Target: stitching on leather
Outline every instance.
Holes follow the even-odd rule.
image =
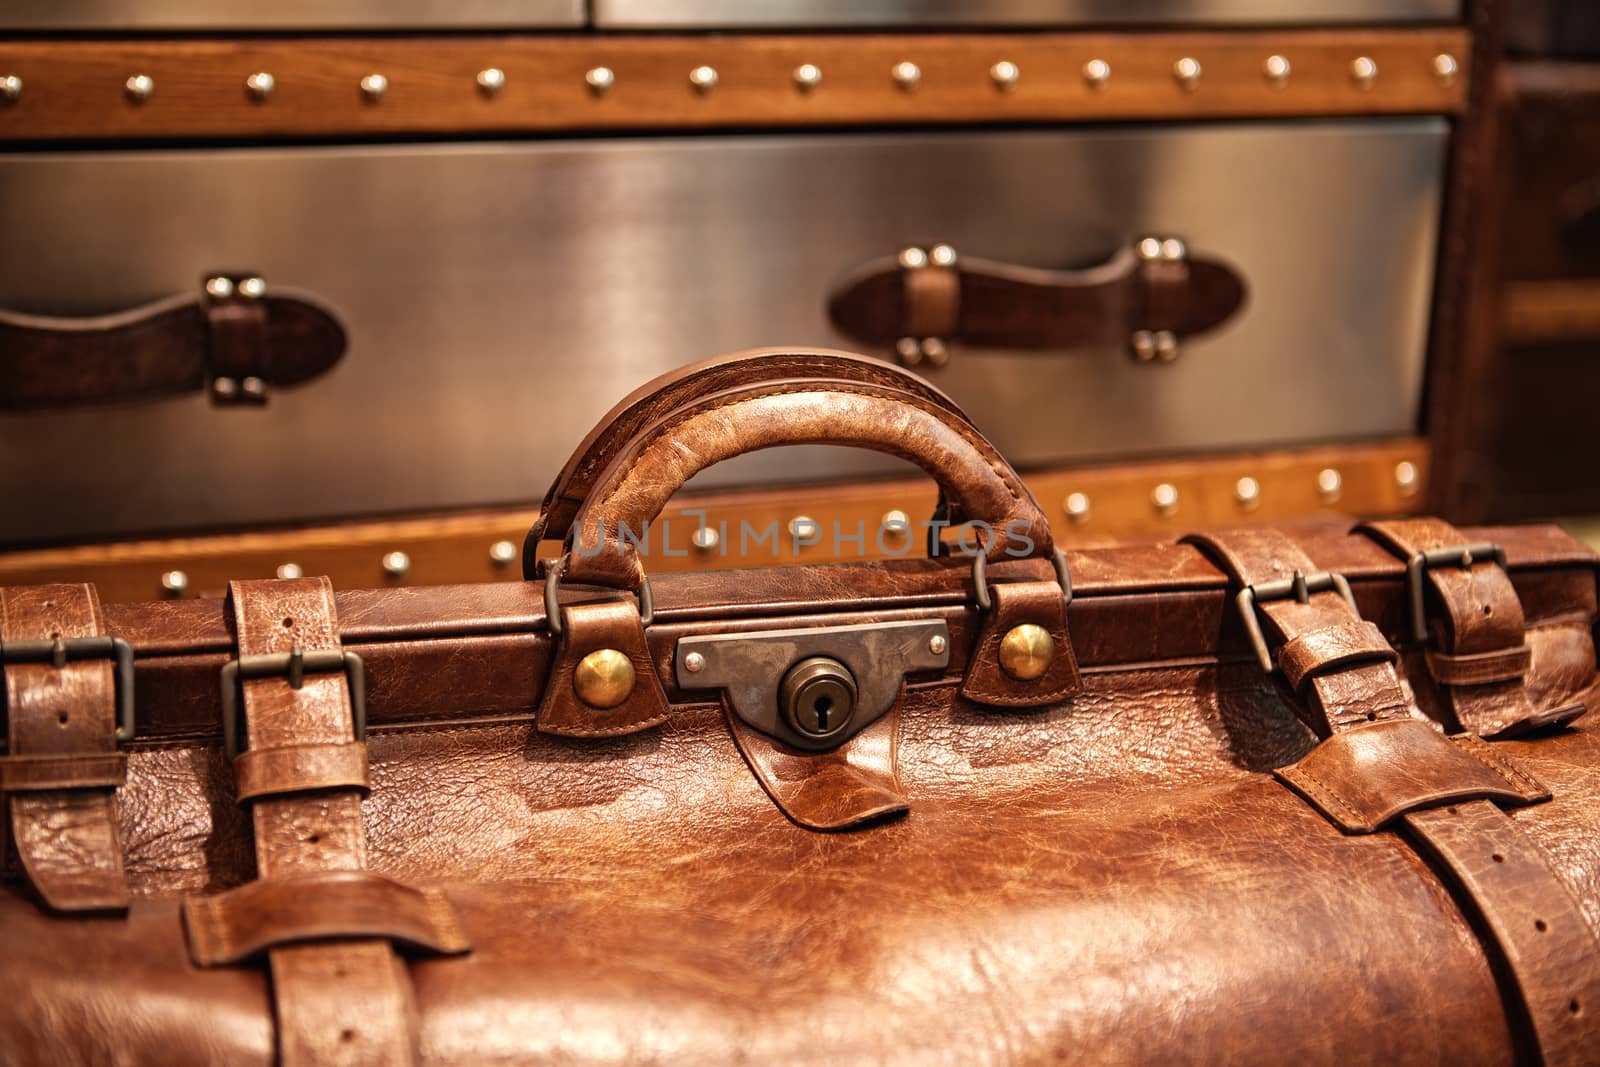
[[[1449,738],[1461,749],[1499,775],[1518,792],[1531,791],[1541,794],[1546,792],[1541,783],[1494,751],[1488,743],[1472,734],[1459,734]]]
[[[1304,767],[1283,768],[1279,773],[1304,790],[1311,798],[1324,806],[1342,810],[1348,817],[1347,821],[1365,828],[1375,826],[1374,821],[1364,816],[1336,793],[1332,787],[1323,782]]]
[[[589,737],[608,737],[623,736],[644,731],[666,721],[670,713],[664,713],[654,718],[633,723],[623,727],[591,729],[548,729],[536,722],[536,728],[541,732],[558,736]]]

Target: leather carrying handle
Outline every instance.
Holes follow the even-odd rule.
[[[525,551],[530,569],[538,541],[563,541],[600,474],[647,429],[686,404],[730,388],[803,381],[878,384],[907,391],[968,421],[956,402],[934,386],[877,359],[841,351],[818,349],[760,348],[693,362],[660,376],[631,393],[611,409],[577,447],[546,494]]]
[[[169,398],[208,389],[218,403],[261,403],[272,388],[300,385],[321,375],[342,358],[347,335],[335,314],[306,293],[279,288],[268,293],[259,276],[243,274],[210,276],[206,288],[193,295],[177,295],[114,314],[77,318],[48,317],[0,309],[0,412],[58,409]]]
[[[579,510],[567,538],[564,576],[569,581],[628,589],[639,587],[645,572],[637,550],[622,534],[623,524],[636,534],[658,515],[670,498],[697,472],[724,460],[763,448],[803,444],[841,444],[871,449],[913,461],[935,478],[960,512],[995,529],[986,554],[993,560],[1018,551],[1021,539],[1006,536],[1008,531],[1023,533],[1033,544],[1020,554],[1048,557],[1054,550],[1047,519],[1021,479],[964,417],[901,386],[909,375],[902,375],[895,385],[861,382],[785,381],[731,389],[685,403],[635,437],[629,448],[614,457]],[[524,553],[524,573],[532,577],[536,570],[532,532]]]
[[[850,272],[827,300],[832,323],[845,335],[866,343],[896,347],[904,362],[941,362],[945,341],[988,348],[1055,349],[1126,342],[1141,359],[1173,356],[1182,340],[1220,327],[1243,306],[1247,290],[1243,277],[1219,260],[1191,256],[1182,240],[1146,238],[1117,250],[1100,264],[1077,270],[1038,269],[957,254],[949,245],[906,249],[898,256],[874,260]],[[930,350],[928,340],[941,343]]]

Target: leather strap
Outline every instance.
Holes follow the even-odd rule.
[[[413,995],[406,971],[388,939],[356,939],[279,945],[268,950],[276,1015],[280,1062],[287,1067],[328,1063],[370,1065],[414,1062]],[[265,882],[319,875],[335,870],[362,870],[367,862],[359,788],[327,788],[327,779],[312,775],[298,793],[280,776],[272,796],[259,796],[251,806],[258,878]],[[305,746],[350,746],[355,740],[348,682],[343,673],[306,674],[297,690],[286,677],[253,678],[241,682],[248,749],[259,761],[286,750],[303,751]],[[306,652],[340,649],[331,584],[324,577],[285,581],[236,581],[229,584],[231,607],[240,656],[289,653],[296,645]]]
[[[128,905],[128,892],[118,831],[115,789],[123,779],[123,757],[118,751],[115,676],[110,659],[77,659],[59,666],[51,662],[13,662],[5,665],[8,754],[0,764],[0,781],[7,793],[9,830],[23,870],[46,906],[61,911],[123,911]],[[0,641],[57,641],[105,634],[97,592],[89,584],[0,589]]]
[[[1245,284],[1232,268],[1218,260],[1196,257],[1175,261],[1141,258],[1131,247],[1123,247],[1101,264],[1079,270],[1036,269],[963,255],[954,267],[904,267],[895,255],[870,261],[848,275],[828,300],[832,323],[845,335],[870,345],[891,346],[901,337],[934,337],[987,348],[1068,348],[1110,343],[1125,344],[1133,333],[1144,330],[1170,332],[1180,339],[1218,328],[1244,303]]]
[[[1462,907],[1478,919],[1487,953],[1503,964],[1507,1013],[1520,1021],[1542,1063],[1555,1067],[1591,1063],[1600,1038],[1600,976],[1600,947],[1565,885],[1501,805],[1514,806],[1549,799],[1549,791],[1511,760],[1477,737],[1446,738],[1412,708],[1393,669],[1394,653],[1375,657],[1371,632],[1338,593],[1330,592],[1260,604],[1264,635],[1284,664],[1286,643],[1299,642],[1291,655],[1293,667],[1311,682],[1302,687],[1325,739],[1301,760],[1274,773],[1347,834],[1399,828],[1461,896]],[[1279,531],[1246,530],[1193,537],[1241,586],[1264,585],[1298,571],[1316,573],[1303,552]]]
[[[1254,608],[1269,645],[1277,648],[1276,661],[1305,700],[1296,707],[1321,737],[1361,723],[1413,717],[1414,710],[1395,669],[1396,653],[1359,616],[1335,589],[1309,593],[1304,603],[1292,595],[1275,598],[1254,597]],[[1274,529],[1254,528],[1185,537],[1213,557],[1239,586],[1256,588],[1319,574],[1317,567],[1288,535]]]
[[[269,749],[251,749],[240,753],[234,763],[237,797],[241,803],[255,798],[329,789],[358,789],[364,791],[368,788],[368,752],[363,742],[293,745]]]
[[[202,295],[177,295],[117,314],[83,318],[60,318],[0,310],[0,411],[34,410],[150,400],[198,392],[222,378],[237,384],[250,377],[260,380],[262,390],[212,390],[218,400],[260,401],[268,388],[294,386],[316,378],[339,361],[346,347],[345,332],[334,313],[305,293],[276,288],[261,298],[230,297],[219,301]]]
[[[1557,710],[1556,716],[1535,710],[1522,683],[1531,663],[1531,651],[1525,643],[1526,626],[1523,608],[1507,573],[1492,556],[1480,556],[1464,567],[1452,562],[1423,568],[1421,575],[1431,608],[1426,615],[1434,647],[1426,657],[1438,700],[1433,702],[1444,712],[1450,727],[1489,737],[1512,736],[1581,714],[1581,705]],[[1442,519],[1422,518],[1367,523],[1357,528],[1408,562],[1427,552],[1466,547],[1470,539]]]

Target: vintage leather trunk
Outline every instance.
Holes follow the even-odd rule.
[[[622,383],[678,366],[686,354],[777,342],[856,346],[918,362],[1019,465],[1034,466],[1121,457],[1397,437],[1417,431],[1447,142],[1442,117],[1393,117],[988,131],[871,132],[419,145],[23,151],[0,155],[0,230],[34,253],[0,260],[0,305],[11,313],[5,356],[38,372],[13,376],[0,424],[0,493],[30,503],[7,516],[0,543],[23,544],[526,502]],[[282,382],[249,368],[203,376],[197,351],[183,395],[125,405],[107,388],[75,411],[27,383],[105,381],[92,361],[117,361],[138,329],[170,346],[213,344],[192,310],[185,335],[152,320],[146,302],[171,297],[234,313],[250,285],[337,325],[345,343],[317,351],[318,366]],[[902,469],[837,453],[733,463],[710,484],[756,484]],[[200,289],[214,274],[230,285],[221,304]],[[235,402],[264,380],[266,405]],[[278,369],[308,346],[272,350]],[[71,319],[118,313],[90,330]],[[69,374],[68,349],[90,361]]]
[[[325,579],[234,582],[227,600],[99,606],[91,586],[65,585],[0,590],[8,749],[0,762],[14,862],[0,896],[0,1060],[65,1063],[1204,1063],[1587,1064],[1600,1044],[1599,741],[1585,714],[1596,699],[1596,557],[1553,527],[1457,530],[1437,520],[1202,533],[1178,543],[1060,553],[1038,502],[949,397],[896,367],[805,349],[694,364],[618,404],[561,469],[523,556],[527,583],[336,593]],[[739,453],[802,442],[858,445],[912,459],[941,485],[941,515],[968,524],[932,558],[650,578],[651,546],[619,535],[623,521],[640,530],[699,468]]]

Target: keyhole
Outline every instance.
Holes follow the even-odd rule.
[[[828,714],[833,705],[832,699],[826,696],[821,696],[814,701],[813,706],[817,719],[817,727],[820,732],[828,729]]]

